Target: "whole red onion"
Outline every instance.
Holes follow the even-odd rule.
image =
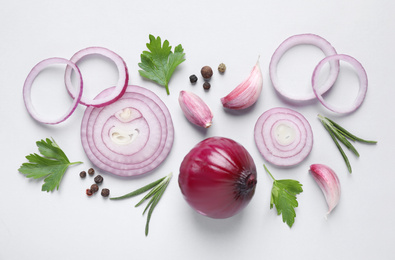
[[[254,195],[257,179],[256,167],[252,158],[246,149],[241,145],[233,140],[222,137],[210,137],[197,144],[185,157],[180,167],[179,184],[182,193],[185,199],[191,207],[201,214],[213,218],[227,218],[236,214],[246,207]]]

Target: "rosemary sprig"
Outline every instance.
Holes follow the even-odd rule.
[[[342,143],[358,157],[359,157],[359,153],[349,140],[361,142],[371,144],[376,144],[377,141],[366,140],[358,137],[351,133],[347,130],[332,120],[319,114],[318,113],[318,117],[326,130],[327,130],[340,152],[347,166],[349,172],[352,173],[351,166],[347,156],[338,141]]]
[[[154,209],[160,200],[164,193],[172,177],[172,172],[170,174],[160,179],[138,189],[122,196],[109,198],[112,200],[119,200],[128,198],[136,196],[141,194],[147,191],[150,191],[134,206],[136,207],[140,206],[144,202],[149,199],[150,199],[147,205],[142,214],[144,215],[148,209],[146,225],[145,228],[145,235],[147,236],[149,232],[149,225],[152,214]]]

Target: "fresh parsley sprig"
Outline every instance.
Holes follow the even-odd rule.
[[[61,181],[68,167],[72,165],[83,163],[79,161],[77,162],[70,162],[66,155],[56,143],[53,139],[48,138],[45,140],[37,141],[36,144],[41,155],[35,153],[27,155],[26,158],[30,163],[23,163],[18,171],[26,175],[27,178],[32,178],[37,179],[44,178],[44,183],[42,186],[42,191],[52,191],[56,188],[58,190]]]
[[[172,173],[160,179],[149,184],[134,191],[119,197],[113,197],[109,200],[119,200],[128,198],[136,196],[148,191],[150,191],[134,206],[137,207],[150,198],[151,198],[147,204],[146,208],[143,210],[143,216],[148,209],[147,219],[145,229],[145,234],[147,237],[149,230],[149,223],[154,209],[163,195],[172,177]]]
[[[146,44],[149,51],[143,51],[141,55],[141,61],[138,65],[143,70],[139,70],[139,73],[141,76],[151,80],[166,88],[166,91],[168,95],[170,94],[168,85],[171,77],[174,71],[178,65],[185,61],[185,54],[181,44],[177,45],[174,50],[174,54],[172,51],[172,47],[167,40],[164,41],[162,46],[161,38],[159,36],[155,38],[153,35],[149,35],[150,42]]]
[[[271,192],[270,210],[275,205],[278,215],[282,214],[282,218],[284,223],[286,223],[290,228],[294,224],[296,213],[294,208],[298,207],[298,202],[295,196],[303,192],[302,185],[299,181],[288,179],[276,180],[264,164],[265,171],[270,175],[273,180],[273,186]]]
[[[318,117],[321,122],[326,130],[327,130],[338,149],[342,156],[347,166],[349,173],[352,173],[352,169],[348,158],[340,144],[339,141],[342,143],[358,157],[360,156],[354,145],[348,140],[361,142],[363,143],[376,144],[377,141],[366,140],[358,137],[351,133],[347,130],[332,120],[319,114],[318,113]]]

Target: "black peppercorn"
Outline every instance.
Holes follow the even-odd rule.
[[[206,91],[207,90],[210,89],[211,85],[209,82],[204,82],[203,87]]]
[[[79,175],[81,178],[85,178],[86,176],[86,172],[85,171],[81,171]]]
[[[95,171],[93,168],[91,168],[88,170],[88,174],[91,176],[94,175]]]
[[[108,197],[110,193],[110,190],[106,188],[103,188],[101,192],[101,195],[104,197]]]
[[[103,177],[101,175],[97,175],[94,179],[95,183],[97,183],[98,184],[103,182]]]
[[[98,185],[96,184],[92,184],[90,190],[93,192],[91,193],[96,193],[99,189]]]
[[[209,66],[205,66],[201,69],[201,73],[204,79],[210,79],[212,77],[213,73],[212,68]]]
[[[91,190],[92,189],[86,189],[86,195],[91,196],[93,194]]]
[[[191,75],[189,78],[191,83],[196,83],[198,79],[196,75]]]

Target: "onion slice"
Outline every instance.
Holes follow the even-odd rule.
[[[150,90],[137,86],[129,85],[121,98],[115,102],[107,106],[98,108],[91,106],[87,108],[84,114],[81,127],[81,135],[82,145],[88,157],[98,168],[116,175],[123,176],[134,176],[146,173],[157,167],[168,155],[172,147],[174,136],[174,131],[171,116],[166,106],[160,98]],[[96,97],[101,100],[112,94],[114,90],[114,87],[105,90]]]
[[[317,35],[313,34],[301,34],[299,35],[295,35],[288,38],[283,42],[281,43],[272,56],[269,67],[269,72],[271,81],[273,86],[280,95],[290,100],[295,101],[307,101],[315,99],[315,96],[313,92],[302,95],[292,95],[283,90],[278,78],[277,73],[277,67],[279,62],[284,54],[291,48],[298,45],[305,44],[309,45],[313,45],[321,49],[326,56],[331,56],[337,54],[335,49],[328,41],[321,37]],[[339,72],[339,61],[330,61],[330,71],[328,77],[323,85],[321,86],[320,91],[322,94],[328,91],[336,80]]]
[[[118,99],[124,94],[127,87],[129,78],[128,71],[126,64],[120,56],[114,52],[108,49],[101,47],[89,47],[79,51],[72,56],[70,61],[76,64],[79,60],[88,55],[95,54],[101,55],[106,57],[110,59],[114,62],[117,67],[119,75],[118,76],[118,81],[113,91],[104,97],[96,98],[92,100],[82,96],[80,102],[82,104],[88,106],[100,107],[108,105],[114,102]],[[75,96],[75,90],[72,85],[71,76],[72,71],[71,67],[67,67],[65,73],[65,81],[67,89],[70,95],[74,98]]]
[[[297,164],[304,160],[310,153],[313,145],[313,135],[311,127],[309,123],[303,115],[296,111],[286,108],[277,107],[266,111],[257,120],[254,131],[255,142],[259,151],[266,160],[275,165],[280,166],[292,166]]]
[[[62,122],[68,118],[75,110],[82,96],[83,88],[83,82],[80,70],[73,62],[63,58],[54,57],[46,59],[40,62],[34,66],[28,75],[25,81],[23,88],[23,96],[25,105],[30,115],[36,120],[42,123],[49,124],[57,124]],[[41,71],[49,66],[55,64],[66,64],[70,71],[73,70],[77,73],[79,81],[79,86],[75,90],[74,98],[72,104],[65,113],[61,116],[57,118],[45,118],[40,115],[36,110],[33,105],[31,98],[31,89],[34,81]]]
[[[368,80],[366,72],[364,68],[361,63],[354,58],[348,55],[342,54],[338,54],[327,57],[320,61],[314,70],[312,78],[312,85],[314,94],[321,103],[323,105],[330,110],[337,113],[343,114],[350,113],[354,111],[360,107],[365,98],[368,86]],[[359,78],[359,82],[360,86],[359,91],[356,98],[353,103],[350,107],[344,108],[337,107],[326,102],[322,96],[323,94],[316,84],[317,78],[321,69],[327,61],[328,62],[338,61],[340,60],[345,61],[352,65],[356,71]]]

